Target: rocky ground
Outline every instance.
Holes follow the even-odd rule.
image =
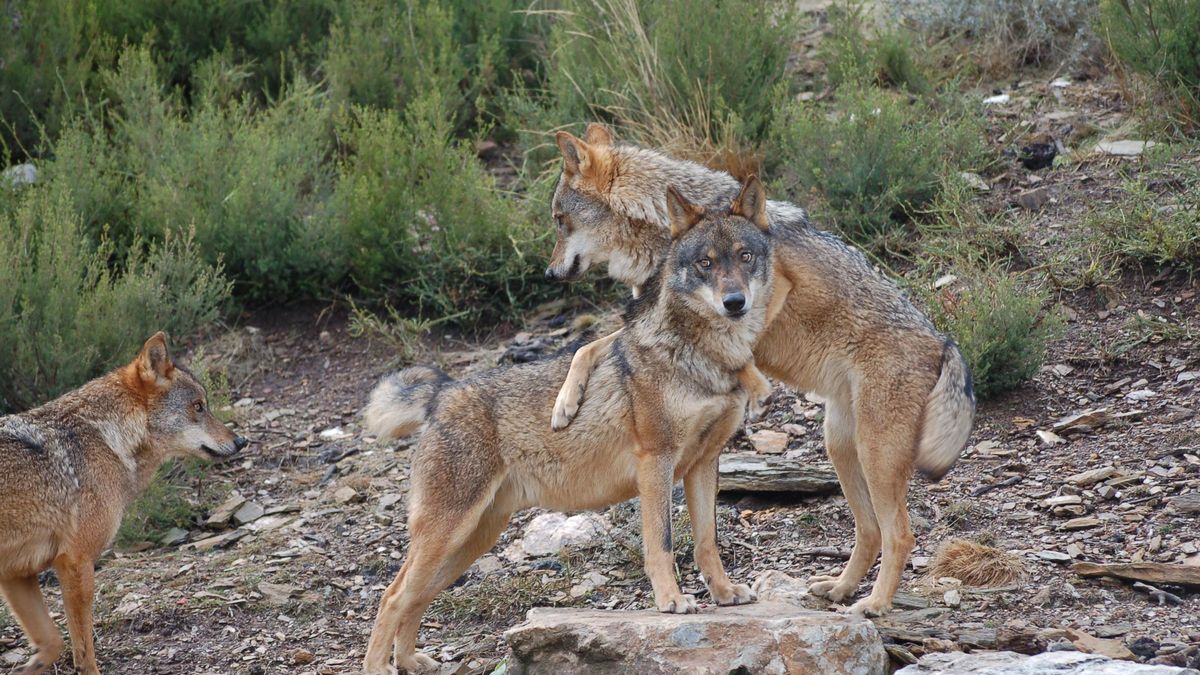
[[[878,621],[897,664],[923,652],[1003,647],[1037,651],[1067,645],[1126,658],[1200,666],[1200,593],[1176,586],[1139,588],[1115,579],[1085,579],[1069,569],[1072,562],[1161,562],[1200,566],[1200,336],[1200,281],[1179,272],[1129,273],[1102,291],[1061,292],[1070,320],[1041,372],[1028,385],[982,406],[964,459],[938,484],[914,480],[909,504],[918,540],[894,614]],[[374,381],[396,363],[391,346],[352,335],[340,313],[294,310],[247,315],[241,326],[203,342],[204,357],[228,371],[232,392],[227,416],[253,443],[238,461],[208,469],[204,491],[219,497],[198,509],[194,526],[150,545],[124,548],[104,558],[98,575],[97,646],[103,670],[124,673],[341,673],[358,667],[381,591],[399,568],[408,541],[403,517],[411,444],[377,444],[360,430],[359,412]],[[557,553],[540,512],[519,513],[497,546],[436,602],[422,627],[421,648],[447,664],[444,673],[490,673],[505,652],[499,635],[534,606],[628,609],[649,607],[650,587],[642,571],[636,505],[623,503],[596,517],[573,520],[573,543]],[[730,576],[747,581],[774,569],[798,578],[837,571],[853,539],[851,518],[842,496],[728,492],[720,503],[718,530]],[[1041,264],[1063,251],[1066,229],[1089,203],[1113,198],[1113,189],[1139,159],[1101,151],[1057,167],[1030,172],[1013,159],[1012,169],[988,180],[979,198],[1008,208],[1031,266]],[[993,104],[995,120],[1073,147],[1081,128],[1119,129],[1126,114],[1109,85],[1049,80],[1014,84]],[[729,450],[777,456],[785,463],[828,468],[821,444],[821,406],[779,386],[766,417],[737,435]],[[436,358],[456,375],[548,352],[570,340],[577,307],[564,303],[547,307],[520,332],[501,328],[483,344],[437,344]],[[1019,557],[1025,577],[999,587],[974,589],[927,573],[938,544],[956,536],[984,542]],[[680,500],[676,549],[684,590],[702,595]],[[0,614],[0,667],[23,662],[25,642],[10,619]],[[62,612],[56,584],[50,575],[45,583],[54,611]],[[807,598],[810,608],[832,608]]]

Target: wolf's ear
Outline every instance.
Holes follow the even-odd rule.
[[[140,379],[147,384],[154,384],[170,377],[174,367],[168,348],[166,335],[160,331],[146,341],[136,361]]]
[[[743,217],[752,222],[765,232],[769,230],[769,222],[766,211],[766,204],[767,200],[764,187],[756,175],[750,175],[746,180],[740,192],[731,205],[731,214]]]
[[[591,149],[586,142],[565,131],[557,131],[556,136],[556,142],[564,158],[564,170],[569,174],[582,174],[588,170],[592,164]]]
[[[584,140],[588,143],[593,145],[608,146],[612,145],[615,141],[614,137],[608,128],[601,124],[597,123],[589,123],[585,131]]]
[[[691,203],[672,187],[668,186],[666,200],[670,222],[672,239],[677,239],[688,231],[705,216],[704,209]]]

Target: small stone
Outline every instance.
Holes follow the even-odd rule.
[[[1075,474],[1067,478],[1066,482],[1076,486],[1085,488],[1110,478],[1116,475],[1116,469],[1112,466],[1105,466]]]
[[[241,398],[233,404],[233,408],[248,408],[253,406],[255,402],[253,398],[246,397]]]
[[[537,557],[555,555],[565,547],[585,547],[595,545],[609,530],[608,521],[599,514],[589,512],[578,514],[568,517],[560,513],[548,513],[537,516],[526,526],[521,546],[526,555]]]
[[[1062,524],[1061,529],[1068,530],[1075,530],[1086,529],[1098,526],[1103,523],[1100,519],[1093,517],[1080,517],[1068,521]]]
[[[1149,389],[1139,389],[1128,393],[1124,396],[1128,400],[1138,402],[1147,400],[1156,397],[1157,393]]]
[[[295,665],[307,665],[312,663],[315,659],[315,655],[311,652],[302,648],[297,648],[292,654],[292,663]]]
[[[978,174],[970,172],[960,172],[959,176],[967,185],[976,190],[983,192],[990,191],[991,187],[985,179]]]
[[[353,488],[348,486],[343,486],[334,492],[333,499],[340,504],[347,504],[361,499],[361,497],[357,491]]]
[[[233,520],[239,525],[244,525],[256,521],[264,515],[265,510],[261,505],[255,502],[246,502],[233,514]]]
[[[300,591],[297,586],[285,584],[277,584],[263,581],[258,584],[257,589],[263,596],[266,603],[270,605],[282,605],[287,603],[293,595]]]
[[[172,527],[163,535],[160,541],[164,546],[173,546],[181,543],[186,540],[189,534],[188,530],[183,529],[176,527]]]
[[[398,493],[386,493],[380,497],[379,502],[376,508],[376,513],[383,513],[391,509],[402,500],[402,495]]]
[[[1084,552],[1081,546],[1076,543],[1072,542],[1066,547],[1068,555],[1072,558],[1078,559],[1083,557]]]
[[[1034,553],[1039,559],[1057,563],[1066,563],[1071,561],[1072,557],[1068,554],[1056,551],[1045,550]]]
[[[1066,442],[1065,439],[1051,431],[1045,430],[1037,430],[1036,434],[1045,445],[1052,447]]]
[[[781,432],[763,429],[755,432],[748,437],[757,452],[765,454],[781,454],[786,450],[789,440],[788,434]]]
[[[957,608],[961,605],[962,599],[961,592],[957,589],[946,590],[943,596],[943,600],[946,605],[953,608]]]
[[[1195,380],[1200,380],[1200,371],[1186,371],[1178,374],[1176,378],[1176,383],[1183,383]]]
[[[1127,140],[1120,140],[1116,141],[1102,141],[1097,144],[1096,148],[1101,153],[1119,156],[1139,156],[1146,150],[1152,148],[1157,144],[1153,141]]]
[[[235,491],[231,494],[229,498],[212,512],[205,523],[210,526],[222,526],[228,523],[236,511],[242,507],[246,500],[241,494]]]
[[[324,430],[319,434],[319,438],[323,441],[329,442],[341,440],[351,437],[351,434],[345,431],[339,426],[335,426]]]
[[[1040,187],[1019,193],[1015,198],[1015,203],[1025,209],[1031,211],[1036,211],[1041,209],[1050,199],[1050,193],[1049,188],[1044,187]]]
[[[983,99],[983,103],[986,105],[995,105],[1007,103],[1010,99],[1010,95],[1003,93],[988,97]]]
[[[1058,496],[1050,497],[1043,502],[1046,506],[1051,507],[1082,504],[1082,498],[1078,495],[1060,495]]]

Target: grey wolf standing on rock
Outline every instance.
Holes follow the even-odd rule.
[[[824,430],[827,449],[856,522],[853,553],[840,576],[811,578],[811,591],[837,602],[850,598],[883,549],[881,569],[871,594],[850,606],[850,611],[874,616],[888,611],[913,543],[905,498],[914,466],[936,481],[954,465],[969,436],[976,407],[969,370],[957,346],[934,328],[892,283],[874,270],[861,253],[811,226],[802,208],[772,200],[766,207],[776,254],[776,295],[770,303],[781,307],[754,348],[755,364],[768,374],[801,391],[814,392],[826,400]],[[635,295],[668,249],[668,206],[662,195],[671,186],[687,199],[703,205],[729,199],[739,187],[731,176],[645,148],[615,143],[608,129],[592,124],[582,140],[562,131],[556,137],[565,162],[551,207],[559,235],[546,276],[563,282],[580,278],[591,265],[608,262],[608,275],[633,287]],[[580,358],[562,387],[554,412],[555,428],[564,428],[579,410],[591,363],[606,347],[599,341],[581,349],[589,358]]]
[[[493,545],[514,511],[537,506],[566,511],[599,508],[640,495],[645,565],[660,612],[695,613],[696,599],[681,592],[674,575],[670,514],[672,484],[682,478],[696,542],[695,558],[711,595],[721,606],[753,601],[749,586],[731,583],[723,568],[716,543],[715,512],[718,453],[742,421],[751,350],[767,320],[774,275],[762,185],[753,177],[735,198],[707,212],[673,193],[664,197],[668,227],[661,268],[644,280],[645,292],[630,305],[626,326],[594,368],[588,405],[564,432],[550,430],[551,407],[573,359],[569,352],[538,362],[498,369],[454,383],[433,367],[410,368],[380,381],[365,412],[366,428],[387,438],[425,428],[413,457],[408,519],[411,542],[403,566],[383,596],[366,655],[365,670],[372,675],[388,672],[388,656],[393,650],[396,668],[421,673],[438,667],[431,658],[414,652],[422,614],[436,595]]]
[[[140,354],[130,363],[38,408],[19,414],[0,417],[0,589],[36,652],[17,673],[40,673],[52,667],[63,649],[63,638],[52,620],[39,587],[38,574],[50,566],[58,573],[76,670],[86,674],[98,673],[94,650],[92,613],[95,561],[113,539],[124,512],[167,457],[189,455],[207,459],[230,457],[248,442],[229,430],[208,411],[205,388],[188,372],[172,363],[163,333],[158,333],[146,342]]]

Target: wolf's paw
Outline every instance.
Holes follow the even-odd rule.
[[[748,423],[757,421],[761,419],[766,410],[770,395],[760,399],[752,397],[748,400],[746,409],[745,420]]]
[[[855,588],[847,584],[841,584],[838,577],[824,576],[813,576],[808,579],[809,592],[812,595],[826,598],[835,603],[840,602],[853,595]]]
[[[50,669],[57,660],[61,653],[62,647],[61,646],[56,649],[41,649],[37,652],[19,668],[12,672],[22,675],[38,675]]]
[[[885,615],[891,608],[891,602],[877,598],[872,595],[860,600],[849,607],[841,610],[843,613],[854,614],[870,618]]]
[[[664,613],[685,614],[697,613],[698,609],[698,604],[693,595],[687,594],[678,594],[658,604],[657,610]]]
[[[424,654],[418,653],[414,653],[406,657],[402,658],[396,660],[397,669],[401,672],[413,675],[421,675],[438,671],[441,665],[432,658]]]
[[[552,430],[559,431],[566,428],[578,413],[582,393],[581,388],[567,384],[560,391],[556,400],[552,416],[551,425]]]
[[[713,595],[719,605],[724,606],[748,604],[756,601],[757,597],[753,590],[747,584],[731,584],[727,592]]]

